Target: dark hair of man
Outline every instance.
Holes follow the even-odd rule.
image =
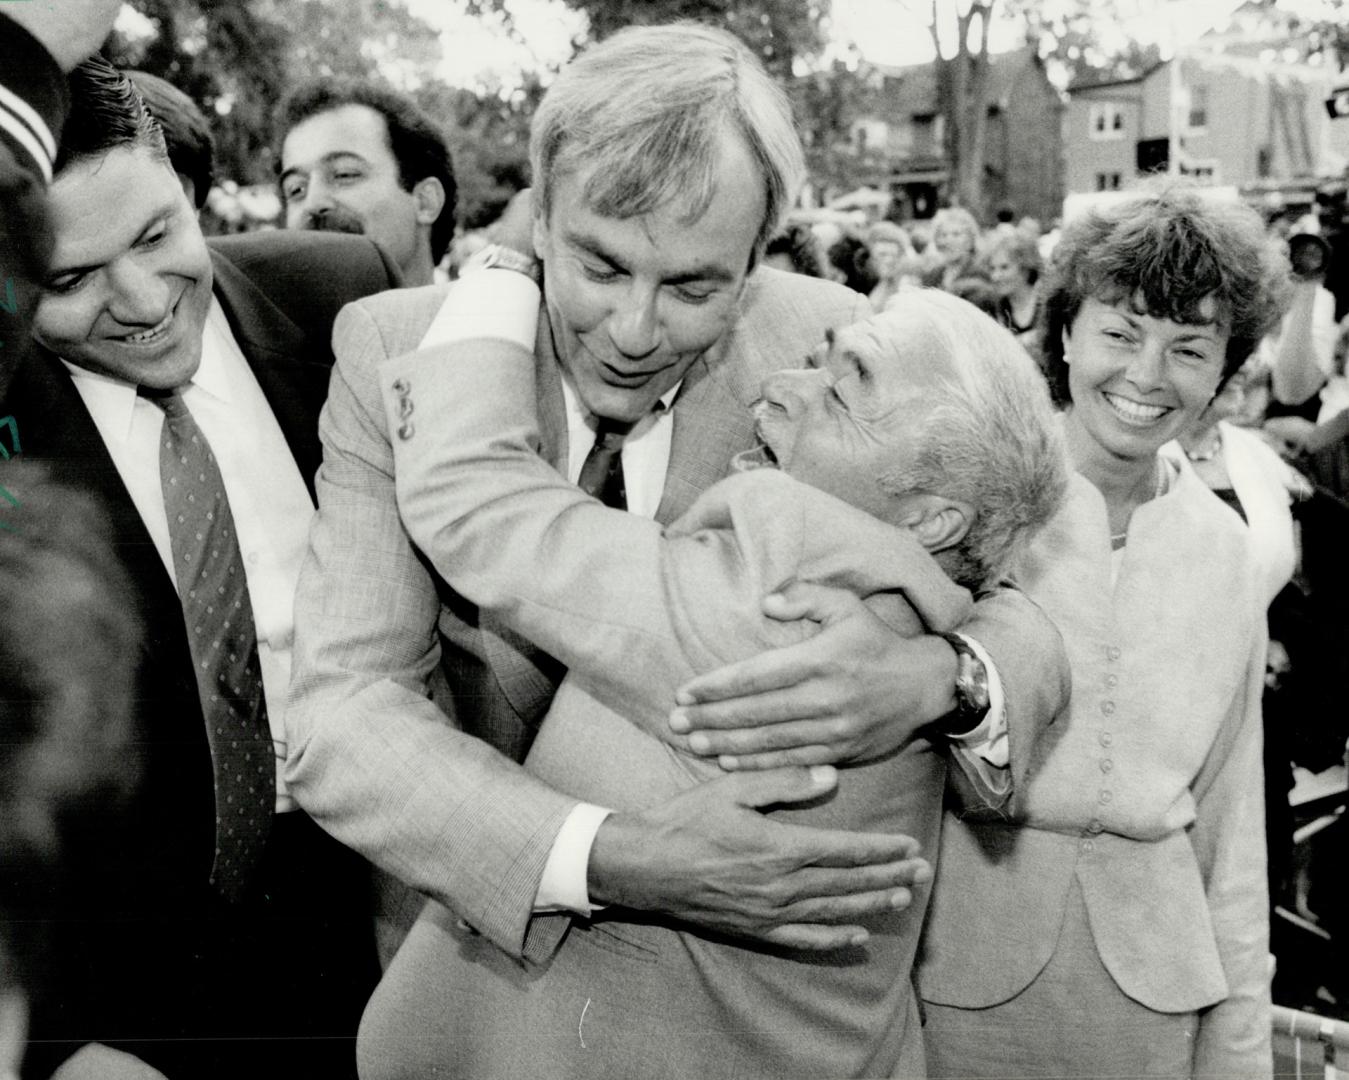
[[[457,189],[450,152],[443,134],[430,118],[407,97],[371,82],[333,77],[314,80],[298,87],[283,101],[277,112],[276,129],[281,139],[298,124],[316,115],[350,105],[361,105],[377,111],[385,120],[391,152],[398,165],[400,184],[409,191],[422,179],[432,176],[441,182],[445,196],[445,204],[431,229],[430,243],[432,259],[438,263],[447,251],[454,232]]]
[[[84,159],[99,158],[120,147],[143,147],[168,164],[169,159],[161,127],[150,113],[139,93],[126,75],[96,54],[73,69],[68,77],[71,100],[69,117],[63,130],[55,168],[57,175],[72,162]]]
[[[1216,320],[1229,334],[1223,370],[1223,382],[1249,357],[1261,339],[1277,324],[1289,294],[1289,263],[1277,242],[1268,236],[1258,215],[1243,204],[1211,197],[1190,186],[1170,183],[1124,202],[1085,214],[1065,227],[1044,276],[1045,332],[1042,344],[1044,367],[1057,404],[1070,402],[1063,341],[1086,298],[1111,304],[1126,300],[1136,313],[1189,325],[1203,325]]]
[[[185,93],[167,81],[149,73],[135,70],[126,72],[152,115],[160,124],[170,161],[177,173],[188,178],[193,183],[195,204],[198,210],[204,206],[214,180],[214,141],[206,119],[197,104]]]

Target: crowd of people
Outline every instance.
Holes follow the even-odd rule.
[[[920,230],[886,220],[847,230],[792,218],[806,163],[787,99],[750,51],[725,31],[689,23],[628,29],[586,49],[550,84],[531,123],[532,183],[480,244],[455,239],[452,153],[432,117],[374,82],[310,80],[277,107],[282,228],[207,240],[198,217],[213,183],[209,124],[180,91],[92,55],[120,4],[77,0],[0,12],[0,224],[19,328],[0,353],[0,411],[22,435],[0,465],[0,771],[0,1077],[118,1080],[304,1077],[1270,1077],[1270,908],[1287,890],[1289,731],[1306,710],[1344,751],[1324,673],[1345,668],[1344,630],[1298,635],[1338,603],[1347,454],[1320,271],[1248,208],[1169,184],[1080,216],[1047,242],[1033,221],[982,230],[968,209],[946,207]],[[1271,627],[1291,662],[1281,705],[1271,678]]]

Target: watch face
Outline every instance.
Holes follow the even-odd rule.
[[[957,692],[962,701],[962,710],[982,712],[988,708],[989,700],[987,673],[983,664],[978,658],[963,652],[960,654],[956,685]]]

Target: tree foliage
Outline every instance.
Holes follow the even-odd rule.
[[[244,184],[272,181],[280,133],[274,130],[272,111],[293,85],[311,77],[333,75],[375,79],[409,94],[445,129],[455,161],[461,220],[472,223],[491,218],[525,181],[528,115],[540,92],[537,80],[507,97],[479,96],[447,86],[435,73],[441,57],[438,32],[395,0],[128,0],[152,27],[149,36],[115,33],[104,51],[120,66],[141,68],[169,80],[199,103],[210,119],[217,144],[217,176]]]
[[[760,56],[770,72],[789,79],[803,63],[813,62],[824,46],[824,26],[830,11],[830,0],[564,0],[567,6],[587,15],[589,40],[601,40],[624,26],[661,24],[683,19],[710,23],[733,32]],[[467,0],[466,6],[470,14],[489,16],[512,26],[509,0]]]

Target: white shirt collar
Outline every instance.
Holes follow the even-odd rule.
[[[136,385],[114,376],[84,368],[62,359],[64,365],[90,405],[108,419],[108,431],[120,433],[124,439],[130,436],[138,396]],[[210,309],[203,333],[203,345],[200,365],[184,389],[194,388],[227,404],[235,397],[219,347],[211,347],[223,332],[226,341],[233,337],[218,299],[213,295]]]

